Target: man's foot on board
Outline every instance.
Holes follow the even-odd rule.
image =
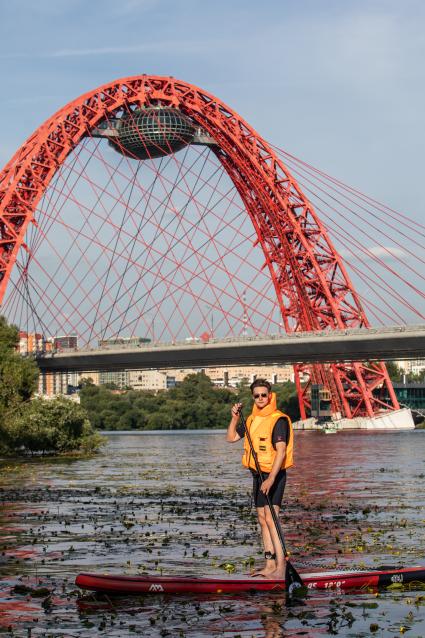
[[[276,569],[276,554],[270,551],[266,551],[264,554],[266,561],[265,565],[261,568],[257,568],[252,570],[250,574],[251,577],[255,577],[259,576],[268,578],[268,574]]]
[[[254,573],[252,576],[262,578],[276,580],[284,580],[284,570],[275,568],[277,569],[269,570],[265,570],[265,569]]]
[[[266,566],[261,568],[259,567],[255,569],[254,569],[250,572],[250,576],[253,577],[260,576],[258,575],[263,575],[267,570]]]

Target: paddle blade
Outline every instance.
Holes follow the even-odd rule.
[[[285,580],[286,598],[287,602],[306,597],[308,591],[301,577],[293,566],[288,559],[286,561]]]

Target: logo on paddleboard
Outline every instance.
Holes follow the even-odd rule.
[[[303,586],[300,583],[294,582],[290,584],[288,588],[288,594],[291,595],[295,593],[295,591],[301,587]]]
[[[152,584],[149,589],[149,591],[154,592],[152,591],[161,592],[165,590],[161,584]]]
[[[402,583],[404,579],[403,578],[403,574],[394,574],[391,578],[392,583]]]

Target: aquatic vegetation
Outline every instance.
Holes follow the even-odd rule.
[[[400,585],[381,592],[344,593],[336,591],[311,592],[304,605],[287,608],[281,594],[252,594],[240,596],[194,596],[105,599],[83,594],[74,587],[75,574],[81,570],[128,573],[229,574],[245,574],[262,561],[256,518],[251,508],[250,479],[240,466],[240,450],[225,445],[222,432],[211,434],[172,434],[110,435],[108,447],[93,457],[84,459],[60,458],[9,460],[0,466],[0,634],[12,635],[89,637],[97,634],[119,638],[134,635],[203,638],[214,636],[257,638],[338,635],[353,638],[404,634],[417,638],[425,635],[425,598],[421,590],[410,591]],[[340,434],[324,448],[322,436],[314,433],[297,434],[297,465],[290,477],[281,518],[294,565],[302,571],[370,567],[386,564],[417,564],[425,562],[425,529],[424,525],[422,431],[389,435]],[[397,453],[405,474],[378,471]],[[352,449],[359,451],[353,460]]]

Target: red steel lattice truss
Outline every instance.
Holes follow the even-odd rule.
[[[237,189],[253,225],[273,283],[284,327],[287,332],[368,327],[368,321],[339,254],[335,249],[322,222],[279,156],[240,116],[212,95],[190,84],[170,78],[143,75],[109,83],[76,99],[61,109],[41,126],[21,147],[0,174],[0,303],[3,299],[19,250],[25,247],[25,235],[28,225],[34,221],[34,212],[55,174],[71,152],[100,122],[112,117],[119,111],[159,104],[179,109],[202,127],[217,143],[212,149]],[[323,384],[331,390],[333,410],[349,418],[363,415],[372,416],[383,410],[399,409],[384,363],[346,363],[309,367],[310,382]],[[306,418],[309,405],[309,384],[302,387],[300,377],[303,366],[296,366],[296,378],[302,418]],[[384,401],[373,391],[379,388],[386,388],[390,401]]]

